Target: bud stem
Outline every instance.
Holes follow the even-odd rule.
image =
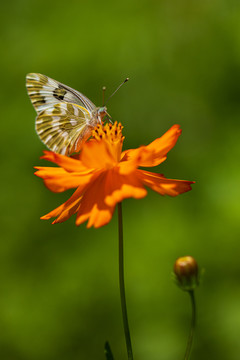
[[[193,290],[188,291],[188,292],[190,296],[192,311],[192,316],[191,323],[188,340],[185,354],[184,359],[185,360],[189,360],[192,346],[196,323],[196,306],[194,290]]]

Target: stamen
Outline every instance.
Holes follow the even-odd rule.
[[[122,143],[124,138],[122,134],[122,132],[123,126],[119,123],[115,122],[113,125],[108,123],[104,125],[102,125],[98,124],[94,129],[92,132],[92,136],[97,140],[103,139],[112,144],[115,143],[119,142]]]

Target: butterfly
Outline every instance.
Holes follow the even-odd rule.
[[[69,155],[80,150],[83,144],[91,135],[91,131],[97,124],[102,122],[105,116],[109,116],[106,106],[100,107],[96,107],[85,95],[59,82],[39,73],[29,73],[26,77],[26,85],[29,97],[37,113],[35,124],[36,131],[42,142],[52,151],[65,155]]]

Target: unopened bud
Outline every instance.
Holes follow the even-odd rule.
[[[174,265],[174,272],[176,276],[176,280],[178,285],[185,291],[189,291],[194,290],[196,286],[198,286],[199,282],[198,275],[198,265],[196,261],[193,257],[189,256],[184,256],[186,257],[181,257],[177,259]]]

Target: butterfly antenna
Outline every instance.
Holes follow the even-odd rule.
[[[129,80],[129,78],[126,78],[117,88],[108,98],[105,104],[103,105],[105,106],[113,95],[121,88],[121,86]]]
[[[104,104],[104,99],[106,88],[104,85],[102,88],[103,102],[101,103]],[[103,105],[103,106],[104,106],[105,105]]]

